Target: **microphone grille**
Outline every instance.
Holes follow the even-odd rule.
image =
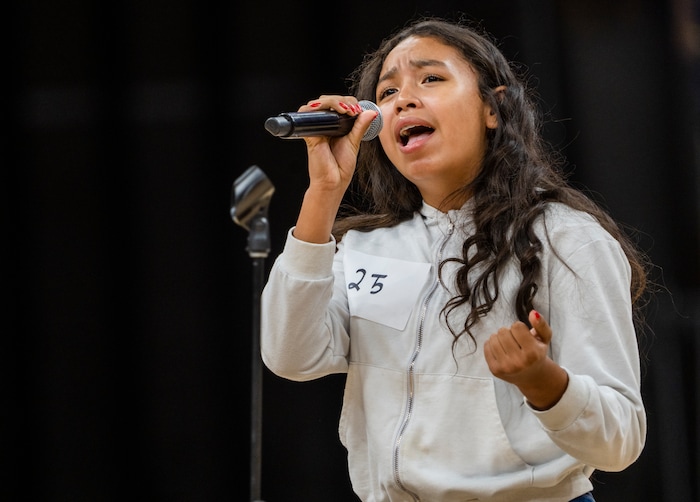
[[[358,102],[362,109],[367,111],[370,110],[377,112],[377,116],[371,123],[369,127],[363,136],[362,141],[369,141],[377,137],[383,126],[383,120],[380,108],[374,103],[370,101],[366,100],[362,100]]]

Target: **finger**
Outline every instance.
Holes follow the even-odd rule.
[[[356,98],[352,96],[330,95],[322,95],[317,98],[306,103],[306,104],[299,107],[298,111],[301,112],[332,110],[338,113],[343,114],[355,115],[359,114],[362,110]]]
[[[532,336],[527,325],[521,321],[517,321],[513,323],[508,331],[516,344],[519,348],[523,348],[526,344],[528,346]]]
[[[505,355],[500,351],[500,346],[495,339],[496,335],[494,334],[488,339],[484,345],[484,355],[488,365],[492,372],[499,367],[500,361],[501,359],[505,359]]]
[[[297,111],[300,112],[310,112],[333,111],[342,115],[357,116],[362,110],[356,98],[352,96],[332,95],[322,95],[317,98],[309,101],[304,105],[300,106]],[[318,145],[327,145],[337,138],[326,136],[315,136],[303,136],[302,138],[306,143],[308,148],[312,148]],[[353,148],[357,151],[357,145]]]
[[[541,339],[543,343],[549,344],[552,336],[552,332],[551,328],[547,322],[536,310],[532,310],[529,314],[529,320],[532,326],[532,330],[531,331],[533,335]]]
[[[363,138],[366,132],[369,128],[372,122],[377,116],[378,112],[374,110],[363,110],[357,117],[356,121],[349,135],[353,144],[358,144]]]
[[[485,343],[484,342],[484,347],[483,351],[486,358],[489,359],[495,359],[491,346],[491,339],[487,339]]]

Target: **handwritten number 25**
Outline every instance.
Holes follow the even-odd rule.
[[[370,294],[375,294],[381,291],[383,287],[383,283],[379,280],[387,277],[387,274],[371,274],[371,277],[375,279],[371,287]],[[352,282],[348,284],[348,289],[360,290],[360,284],[364,279],[367,273],[368,272],[364,269],[361,268],[356,270],[356,274],[360,274],[360,279],[356,282]]]

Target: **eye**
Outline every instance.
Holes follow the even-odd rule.
[[[442,81],[445,80],[441,77],[437,75],[433,74],[428,74],[423,80],[424,83],[430,83],[435,82]]]
[[[379,93],[378,94],[378,101],[382,100],[383,99],[396,92],[398,91],[396,90],[398,89],[389,87],[390,88],[386,88]]]

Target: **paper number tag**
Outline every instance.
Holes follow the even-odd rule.
[[[356,316],[400,330],[404,329],[421,291],[429,276],[431,263],[414,262],[370,255],[358,252],[347,250],[345,254],[345,271],[346,285],[351,315]]]

